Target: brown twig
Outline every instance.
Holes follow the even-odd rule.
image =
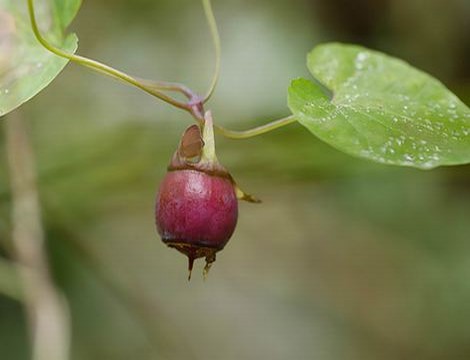
[[[19,277],[23,291],[33,349],[33,360],[67,360],[69,356],[69,344],[70,332],[68,306],[65,299],[54,286],[48,266],[47,257],[44,251],[44,234],[41,221],[41,214],[37,189],[33,153],[26,126],[18,111],[11,113],[8,119],[4,119],[6,130],[6,144],[8,156],[10,178],[12,193],[12,215],[13,231],[12,238],[14,255],[19,265]]]

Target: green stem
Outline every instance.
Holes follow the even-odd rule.
[[[68,53],[50,44],[41,34],[38,28],[35,16],[33,0],[28,0],[28,10],[31,22],[33,32],[36,38],[41,44],[45,48],[56,55],[70,60],[84,66],[132,85],[180,109],[189,110],[188,105],[178,101],[156,89],[155,85],[151,87],[142,83],[135,78],[125,73],[100,62],[81,56]]]
[[[205,103],[209,100],[213,93],[216,87],[219,77],[220,72],[221,54],[221,43],[216,21],[210,0],[202,0],[205,14],[207,19],[211,34],[215,52],[215,67],[214,72],[210,86],[208,92],[204,98],[203,103]]]
[[[203,120],[202,115],[198,109],[198,104],[205,104],[211,97],[216,87],[218,81],[220,70],[221,47],[219,34],[216,21],[210,0],[202,0],[205,14],[208,22],[215,50],[215,68],[212,80],[208,91],[203,100],[189,88],[179,83],[151,81],[134,77],[100,62],[78,55],[68,53],[56,47],[48,42],[40,33],[35,16],[34,7],[34,0],[27,0],[28,8],[32,29],[36,38],[43,47],[58,56],[62,57],[98,72],[122,81],[138,88],[176,107],[189,112],[200,124]],[[264,125],[243,131],[230,130],[220,126],[214,125],[217,131],[227,138],[238,139],[245,139],[263,134],[292,123],[296,121],[292,115],[288,117],[274,121]],[[172,91],[181,93],[190,100],[188,103],[181,102],[163,93],[162,91]]]
[[[264,134],[271,131],[282,127],[290,124],[296,122],[294,115],[292,115],[278,120],[276,120],[268,123],[248,130],[240,131],[236,131],[227,129],[217,125],[215,125],[216,130],[224,136],[228,138],[237,139],[244,139],[253,137]]]

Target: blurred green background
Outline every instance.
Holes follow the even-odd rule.
[[[183,129],[192,122],[189,116],[142,93],[71,64],[59,78],[24,107],[20,114],[29,124],[37,160],[40,191],[49,254],[56,282],[70,301],[73,324],[73,360],[222,359],[320,359],[325,360],[470,359],[470,166],[423,171],[379,165],[349,157],[322,143],[297,124],[254,139],[237,141],[218,138],[218,156],[243,188],[264,200],[262,205],[241,204],[237,231],[217,260],[206,283],[201,280],[202,263],[197,263],[191,283],[186,282],[186,258],[162,245],[155,231],[153,209],[156,190]],[[221,82],[210,104],[217,123],[241,130],[288,114],[285,94],[291,78],[308,75],[304,55],[317,43],[328,41],[356,42],[398,56],[438,77],[465,102],[470,104],[470,2],[466,0],[223,0],[214,0],[223,46]],[[72,29],[80,36],[80,52],[142,77],[183,82],[202,93],[208,86],[213,66],[213,49],[199,0],[95,0],[85,1]],[[0,360],[24,360],[31,356],[23,308],[19,304],[0,295]],[[2,135],[0,158],[0,240],[6,249],[11,233],[10,214],[11,208],[4,140]]]

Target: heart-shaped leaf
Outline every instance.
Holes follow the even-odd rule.
[[[404,61],[358,46],[333,43],[318,46],[308,56],[308,68],[315,78],[314,82],[303,79],[294,80],[289,89],[289,106],[298,121],[323,141],[344,152],[381,163],[414,167],[427,169],[442,165],[464,164],[470,162],[470,109],[441,83],[429,75],[412,67]]]
[[[0,0],[0,116],[9,112],[21,105],[39,92],[51,82],[67,64],[68,60],[58,57],[42,47],[34,36],[30,25],[26,0]],[[65,28],[74,17],[80,5],[81,0],[35,0],[36,16],[42,34],[53,44],[68,52],[73,53],[77,47],[77,37],[73,34],[65,36]]]

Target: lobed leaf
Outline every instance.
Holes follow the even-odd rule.
[[[308,68],[315,78],[314,82],[303,79],[294,80],[289,89],[289,107],[300,123],[322,140],[345,153],[382,163],[427,169],[442,165],[464,164],[470,162],[470,109],[441,83],[429,75],[412,67],[404,61],[359,46],[331,43],[318,46],[308,56]]]

